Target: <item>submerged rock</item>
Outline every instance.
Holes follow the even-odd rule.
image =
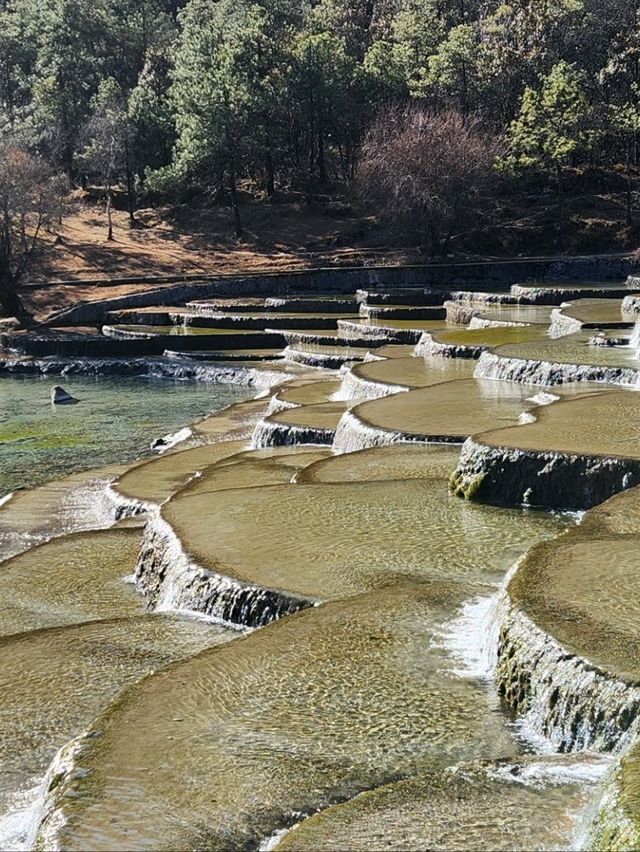
[[[79,400],[70,395],[65,389],[58,385],[55,385],[51,391],[51,402],[54,404],[75,404],[79,402]]]

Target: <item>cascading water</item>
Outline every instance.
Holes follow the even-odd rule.
[[[148,600],[150,609],[161,612],[193,612],[221,622],[239,627],[259,627],[288,614],[313,605],[314,601],[244,583],[203,569],[193,562],[184,551],[180,541],[171,528],[157,512],[148,519],[135,573],[136,586]]]

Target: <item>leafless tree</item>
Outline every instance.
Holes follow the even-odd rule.
[[[15,316],[23,321],[29,318],[19,295],[19,284],[27,269],[43,228],[51,229],[60,216],[60,200],[63,195],[60,176],[53,173],[44,161],[30,153],[16,141],[4,140],[0,142],[0,311],[7,316]]]
[[[95,112],[85,127],[82,134],[86,144],[79,158],[85,167],[102,183],[106,197],[107,233],[107,241],[114,240],[112,218],[114,186],[121,175],[126,173],[128,190],[130,222],[134,222],[132,202],[131,172],[129,166],[129,127],[124,103],[119,89],[110,78],[93,101]]]
[[[438,112],[414,104],[394,106],[380,113],[373,122],[363,142],[358,180],[361,193],[379,206],[385,216],[412,226],[420,222],[425,248],[431,257],[440,250],[445,255],[451,236],[475,216],[485,201],[495,179],[494,165],[502,147],[500,139],[484,131],[478,118],[450,110]]]

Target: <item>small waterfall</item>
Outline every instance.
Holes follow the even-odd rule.
[[[424,332],[415,347],[413,354],[418,357],[434,357],[457,358],[478,359],[487,347],[480,345],[462,344],[464,345],[443,343],[435,341],[430,332]]]
[[[553,339],[557,339],[561,337],[570,335],[579,332],[582,328],[582,321],[563,313],[563,307],[553,308],[551,313],[549,329],[548,330],[548,336]],[[564,308],[569,306],[568,303]]]
[[[607,752],[623,748],[637,735],[640,722],[640,689],[607,675],[588,662],[567,651],[551,636],[540,630],[525,613],[510,605],[501,619],[498,647],[496,676],[499,693],[511,710],[521,717],[524,726],[534,734],[548,740],[557,752],[588,750]]]
[[[634,326],[630,337],[628,343],[629,346],[636,351],[636,356],[640,358],[640,321],[636,321]]]
[[[278,413],[285,410],[289,410],[300,406],[283,399],[277,394],[272,395],[269,404],[265,413],[265,416]]]
[[[380,326],[376,326],[363,324],[359,322],[351,320],[338,320],[337,324],[339,335],[346,338],[361,337],[367,337],[376,338],[378,337],[387,338],[391,329]]]
[[[416,434],[386,429],[374,426],[361,419],[355,410],[347,410],[342,416],[337,427],[333,444],[333,450],[338,454],[353,452],[363,449],[367,449],[399,443],[458,444],[462,444],[464,439],[460,436],[450,435],[438,435]]]
[[[348,453],[395,443],[401,440],[401,436],[397,434],[378,429],[365,423],[352,410],[347,410],[342,416],[337,427],[332,448],[337,453]]]
[[[461,666],[453,671],[456,676],[477,680],[493,681],[496,669],[499,628],[499,613],[504,594],[504,584],[499,591],[487,597],[478,597],[466,602],[452,621],[444,625],[442,633],[442,646],[451,651]],[[514,569],[506,576],[511,577]]]
[[[398,385],[392,385],[365,379],[354,373],[351,369],[347,369],[342,376],[340,389],[331,398],[337,401],[346,400],[370,400],[380,398],[400,392],[409,390],[409,388]]]
[[[340,369],[345,363],[345,362],[364,359],[364,351],[355,354],[353,350],[345,348],[343,353],[337,354],[331,351],[328,352],[299,349],[294,345],[290,345],[285,348],[282,354],[285,360],[292,363],[301,364],[307,367],[330,369]]]
[[[336,430],[328,427],[317,427],[275,422],[267,418],[261,418],[256,425],[251,440],[251,449],[260,449],[272,447],[292,446],[306,444],[332,445]]]
[[[470,321],[468,327],[471,330],[486,328],[511,327],[528,327],[532,325],[531,323],[487,318],[475,315]]]
[[[450,293],[449,300],[455,302],[461,302],[474,305],[514,305],[519,303],[518,298],[508,292],[464,291],[454,291]]]
[[[246,627],[258,627],[315,604],[313,600],[241,582],[201,568],[186,555],[178,538],[157,511],[147,524],[135,574],[136,586],[148,600],[150,608],[164,612],[185,611],[195,613],[235,626]]]
[[[486,351],[481,354],[474,373],[475,378],[482,378],[500,381],[515,382],[524,384],[549,386],[574,382],[589,381],[615,384],[625,387],[636,387],[640,382],[640,369],[623,367],[610,367],[594,365],[584,365],[508,357],[490,351]]]

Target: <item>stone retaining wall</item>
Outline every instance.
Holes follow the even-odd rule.
[[[638,263],[630,257],[597,256],[560,259],[530,259],[484,262],[472,262],[418,266],[377,266],[310,270],[275,274],[254,275],[247,277],[222,277],[206,282],[183,283],[119,297],[88,302],[60,311],[49,318],[49,323],[58,325],[102,322],[107,311],[156,305],[173,305],[196,299],[258,295],[270,296],[320,292],[352,293],[361,288],[390,287],[455,287],[468,290],[507,287],[527,279],[563,281],[576,280],[620,280],[637,270]]]

